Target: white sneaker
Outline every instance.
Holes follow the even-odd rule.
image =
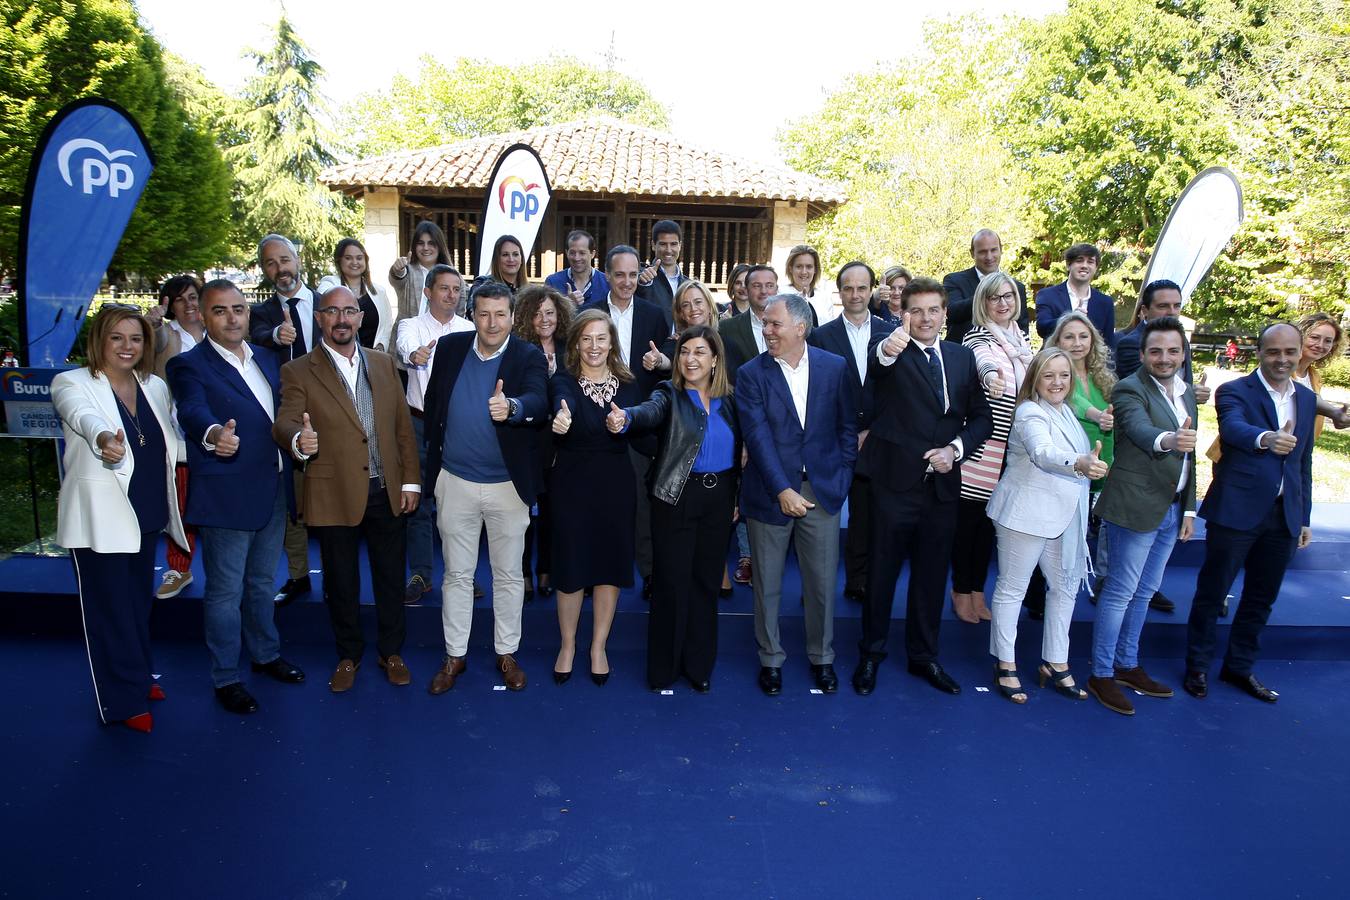
[[[156,599],[165,600],[178,596],[193,580],[191,573],[182,573],[171,569],[165,573],[161,586],[156,593]]]

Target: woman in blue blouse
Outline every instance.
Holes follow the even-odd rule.
[[[697,324],[685,330],[676,342],[672,379],[659,384],[648,401],[627,409],[614,408],[607,420],[610,431],[656,431],[660,447],[651,472],[654,595],[649,616],[647,677],[653,691],[668,688],[683,674],[698,693],[708,693],[716,654],[718,595],[735,508],[739,477],[740,435],[724,359],[723,345],[715,328]]]

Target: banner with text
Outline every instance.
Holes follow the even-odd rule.
[[[139,125],[122,108],[102,99],[88,98],[71,103],[58,112],[41,135],[33,155],[21,214],[19,324],[26,365],[48,367],[64,365],[89,307],[155,164]]]
[[[507,148],[497,160],[489,186],[480,223],[478,251],[476,257],[477,276],[491,274],[493,246],[500,237],[509,235],[519,240],[524,258],[521,265],[527,265],[551,197],[551,187],[541,159],[533,149],[524,144],[516,144]]]

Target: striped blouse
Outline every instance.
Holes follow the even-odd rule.
[[[964,337],[962,343],[974,353],[982,386],[987,375],[994,372],[1000,373],[1006,386],[1003,395],[996,399],[986,393],[993,417],[993,433],[978,452],[961,463],[961,496],[966,499],[984,502],[988,500],[1000,477],[1016,404],[1015,398],[1027,368],[1020,360],[1014,361],[994,334],[982,326],[974,326]]]

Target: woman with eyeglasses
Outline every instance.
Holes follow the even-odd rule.
[[[994,432],[979,451],[961,464],[961,487],[952,559],[952,606],[957,618],[969,624],[992,618],[983,596],[995,539],[993,524],[986,512],[986,504],[1001,475],[1017,395],[1032,357],[1031,347],[1017,324],[1021,303],[1015,282],[1005,272],[992,272],[979,282],[972,303],[973,326],[961,342],[975,354],[978,372],[993,414]]]
[[[176,499],[174,476],[180,441],[171,413],[172,403],[166,383],[153,372],[153,334],[149,322],[136,310],[106,303],[95,317],[86,342],[87,365],[60,373],[52,380],[51,395],[62,424],[65,441],[64,472],[58,503],[57,542],[71,551],[75,567],[88,656],[100,719],[105,724],[120,722],[134,730],[149,733],[153,724],[147,702],[165,698],[154,678],[148,625],[153,595],[154,556],[160,533],[165,530],[181,547],[187,544]]]
[[[872,299],[872,307],[874,314],[898,327],[902,322],[903,304],[901,297],[904,288],[912,279],[912,275],[905,267],[897,265],[886,268]]]
[[[145,314],[154,332],[154,373],[163,381],[169,360],[181,353],[186,352],[205,339],[205,327],[199,304],[201,286],[193,275],[179,275],[166,280],[158,291],[158,303]],[[157,600],[168,600],[177,596],[192,583],[191,565],[195,550],[196,529],[185,524],[187,543],[181,546],[171,540],[166,542],[166,571],[155,594]],[[175,467],[176,499],[180,513],[185,507],[189,474],[185,456],[180,443],[180,454]]]
[[[338,242],[334,251],[333,264],[337,274],[325,276],[316,288],[316,295],[321,296],[331,287],[346,286],[358,300],[358,306],[363,315],[358,334],[358,341],[362,347],[387,352],[386,348],[390,347],[391,315],[384,293],[372,283],[369,271],[368,255],[362,243],[354,238],[345,238]]]

